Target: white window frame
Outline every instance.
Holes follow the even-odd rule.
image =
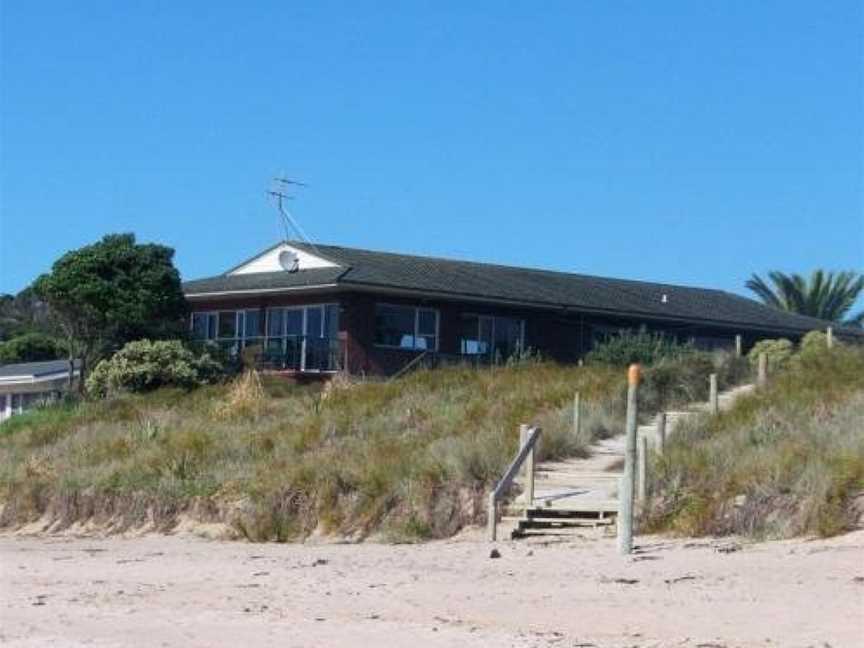
[[[283,314],[289,311],[301,311],[302,315],[301,334],[300,332],[301,344],[300,371],[306,371],[306,357],[307,337],[316,337],[316,335],[307,333],[308,323],[307,310],[312,309],[319,309],[321,314],[321,321],[320,330],[317,335],[318,339],[328,339],[325,334],[326,312],[326,307],[336,307],[338,316],[339,302],[322,302],[324,303],[307,304],[292,306],[270,306],[265,309],[265,333],[263,337],[265,350],[269,348],[269,340],[275,339],[281,340],[281,349],[284,354],[286,349],[285,345],[288,337],[287,330],[287,318],[283,317],[279,336],[271,336],[269,323],[272,311],[280,310]],[[338,321],[337,324],[337,337],[332,339],[338,339]]]
[[[374,346],[381,348],[402,350],[403,351],[428,351],[437,352],[440,345],[440,314],[439,309],[430,307],[415,305],[398,304],[386,302],[376,302],[375,307],[382,306],[397,308],[414,309],[414,322],[412,338],[415,344],[411,347],[374,342]],[[435,316],[435,331],[434,335],[435,341],[434,349],[425,349],[417,346],[417,339],[422,336],[419,332],[419,317],[420,311],[424,311],[433,312]],[[377,332],[373,330],[373,337],[375,337]]]

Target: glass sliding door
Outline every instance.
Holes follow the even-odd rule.
[[[520,352],[523,347],[524,333],[524,320],[509,317],[482,315],[464,315],[461,324],[460,347],[462,355],[487,356],[492,362],[500,362]]]
[[[269,361],[283,368],[304,371],[325,371],[336,370],[331,351],[337,341],[339,306],[334,304],[310,306],[269,308],[267,312],[267,334],[266,345]]]

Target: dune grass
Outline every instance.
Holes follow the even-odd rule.
[[[654,501],[643,522],[646,529],[690,535],[742,534],[757,538],[781,538],[807,534],[829,536],[851,529],[864,510],[861,506],[864,489],[864,350],[846,347],[829,352],[803,352],[794,358],[787,369],[774,376],[768,387],[739,400],[731,410],[716,417],[703,416],[679,427],[671,438],[664,456],[655,460]]]
[[[244,376],[230,385],[203,387],[190,392],[166,388],[144,395],[127,394],[109,400],[57,405],[15,417],[0,427],[0,523],[13,526],[47,515],[61,526],[91,518],[135,526],[149,516],[169,527],[178,513],[191,509],[231,525],[238,533],[254,540],[286,540],[304,537],[314,531],[362,537],[377,531],[394,538],[443,537],[482,517],[482,494],[504,469],[516,450],[518,423],[527,422],[544,426],[541,458],[583,453],[593,434],[610,433],[621,427],[623,372],[602,367],[578,368],[535,363],[491,370],[453,368],[419,372],[390,383],[352,383],[339,379],[326,388],[291,386],[280,380]],[[585,438],[575,438],[571,430],[570,404],[575,389],[580,389],[588,407]]]

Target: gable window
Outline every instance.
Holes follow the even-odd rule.
[[[438,347],[438,310],[418,307],[386,304],[376,304],[375,329],[375,344],[382,346],[395,347],[404,349],[436,351]]]

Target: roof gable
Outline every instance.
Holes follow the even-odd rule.
[[[226,272],[229,276],[287,271],[279,258],[295,258],[297,263],[296,270],[304,270],[339,267],[338,264],[326,259],[319,255],[283,242],[268,249]]]

